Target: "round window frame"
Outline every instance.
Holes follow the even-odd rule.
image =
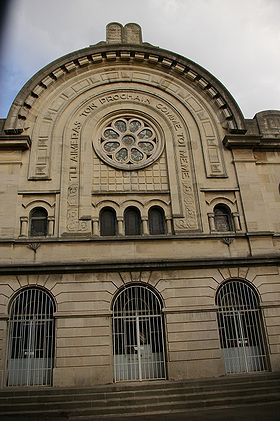
[[[123,170],[128,171],[132,171],[145,168],[149,166],[158,160],[162,153],[164,147],[164,143],[160,134],[160,130],[156,127],[155,123],[145,116],[139,113],[122,112],[117,114],[111,115],[104,120],[103,121],[99,128],[97,136],[98,141],[93,141],[93,147],[98,157],[104,162],[110,166],[114,168]],[[112,128],[112,124],[116,121],[126,119],[127,121],[135,119],[135,120],[139,120],[144,124],[143,129],[152,129],[155,135],[154,138],[156,139],[154,152],[147,158],[137,163],[125,163],[114,160],[105,152],[102,146],[103,141],[104,137],[102,137],[105,130]],[[132,131],[132,135],[134,135]]]

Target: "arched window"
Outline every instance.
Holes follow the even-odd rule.
[[[115,381],[134,380],[147,380],[162,379],[166,378],[165,365],[164,332],[163,323],[162,305],[161,301],[154,291],[143,285],[129,285],[120,291],[113,303],[113,321],[112,325],[113,329],[114,378]]]
[[[135,207],[129,207],[125,210],[124,214],[125,230],[125,235],[141,235],[141,216],[139,210]]]
[[[100,235],[103,236],[115,236],[117,232],[116,214],[114,209],[110,208],[111,207],[106,207],[101,210],[100,215]]]
[[[233,280],[224,283],[219,289],[216,298],[216,303],[218,307],[218,321],[220,341],[224,359],[226,373],[236,373],[260,371],[266,371],[268,365],[266,349],[266,343],[262,316],[258,296],[253,288],[245,282],[240,280]]]
[[[43,208],[42,207],[39,207],[32,209],[30,213],[30,236],[47,236],[48,226],[48,215],[47,211]]]
[[[53,360],[54,352],[54,321],[53,314],[55,310],[55,305],[50,295],[46,292],[36,287],[32,287],[21,291],[13,300],[11,304],[8,328],[8,359],[7,363],[8,374],[7,378],[8,386],[20,386],[51,385],[52,379]]]
[[[233,224],[231,212],[229,208],[225,205],[216,205],[214,209],[214,217],[215,229],[220,232],[234,231],[233,230]]]
[[[157,206],[153,206],[155,207],[150,208],[148,216],[149,226],[149,230],[150,234],[155,235],[165,234],[166,230],[165,223],[165,217],[163,209]]]

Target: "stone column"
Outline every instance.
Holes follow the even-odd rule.
[[[97,218],[92,218],[92,235],[94,236],[98,236],[100,235],[99,228],[99,219]]]
[[[50,236],[54,236],[54,231],[55,217],[53,216],[49,216],[48,219],[48,235]]]
[[[239,214],[238,212],[233,212],[232,214],[234,225],[235,231],[240,231],[241,229],[240,219]]]
[[[123,236],[125,235],[124,228],[124,224],[123,219],[122,217],[118,217],[117,219],[118,229],[118,235]]]
[[[28,235],[28,217],[21,217],[20,220],[20,236],[25,237],[29,236]]]
[[[166,218],[166,224],[167,230],[167,234],[172,234],[172,219],[170,218]]]
[[[214,216],[214,213],[208,213],[208,217],[210,229],[211,232],[216,231]]]
[[[144,235],[149,235],[148,219],[146,218],[143,219],[142,217],[142,230]]]

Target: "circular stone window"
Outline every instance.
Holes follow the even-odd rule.
[[[163,146],[158,137],[154,129],[151,125],[141,118],[135,117],[121,117],[113,120],[103,128],[100,139],[95,147],[96,152],[100,158],[113,167],[129,170],[139,169],[148,166],[158,158],[162,151]]]

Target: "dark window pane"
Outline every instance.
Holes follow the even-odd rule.
[[[125,218],[125,234],[128,235],[140,235],[141,233],[141,219],[139,209],[132,207],[125,209],[124,220]]]
[[[101,211],[100,216],[100,232],[101,236],[112,236],[116,235],[116,215],[114,210],[110,208],[106,208]]]
[[[162,209],[158,207],[154,207],[150,209],[149,214],[149,230],[150,234],[155,235],[164,234],[165,232],[165,222],[164,213]]]
[[[46,236],[47,234],[47,219],[48,215],[46,210],[42,208],[36,208],[31,211],[30,216],[30,235],[33,236]]]
[[[230,210],[227,207],[219,205],[215,207],[214,212],[214,216],[215,226],[216,230],[221,232],[232,231],[233,229],[232,219]]]

